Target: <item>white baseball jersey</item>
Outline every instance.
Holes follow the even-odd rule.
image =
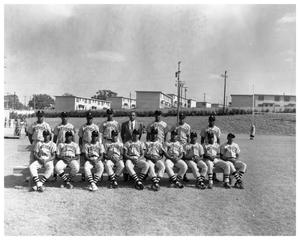
[[[130,140],[131,141],[126,142],[124,146],[124,147],[127,151],[127,155],[132,156],[134,156],[138,158],[141,156],[145,148],[145,147],[144,143],[138,140],[139,141],[134,142]]]
[[[171,129],[171,131],[175,130],[177,133],[177,137],[176,139],[183,145],[187,143],[188,137],[189,135],[190,137],[191,128],[189,124],[185,123],[184,123],[181,125],[179,124],[175,126]]]
[[[215,143],[213,144],[204,144],[204,151],[205,155],[211,156],[212,157],[216,157],[220,152],[220,148],[219,144]]]
[[[157,129],[158,131],[158,141],[163,142],[165,141],[165,135],[168,131],[168,127],[166,122],[162,121],[156,122],[154,121],[153,123],[149,124],[147,128],[147,132],[150,133],[152,128]]]
[[[108,158],[111,159],[113,156],[119,159],[123,159],[123,150],[124,146],[123,143],[119,142],[114,142],[110,143],[106,143],[104,147],[105,147],[105,151]]]
[[[214,143],[217,142],[217,138],[220,138],[221,134],[221,133],[220,129],[216,126],[211,127],[207,126],[207,127],[202,129],[200,135],[205,138],[204,141],[204,143],[208,143],[207,133],[210,132],[212,132],[214,135]]]
[[[108,121],[107,120],[102,123],[101,123],[99,128],[101,133],[104,140],[111,140],[112,138],[111,134],[112,130],[120,132],[120,125],[116,120]]]
[[[80,155],[80,149],[78,144],[74,142],[70,142],[72,143],[60,143],[57,148],[57,155],[60,157],[75,157],[76,155]]]
[[[28,130],[27,130],[30,135],[32,135],[33,144],[34,144],[39,141],[44,141],[43,135],[43,131],[46,130],[47,130],[51,133],[52,132],[51,128],[49,124],[43,121],[42,123],[35,122],[29,126]]]
[[[94,143],[86,143],[84,147],[85,148],[85,152],[89,158],[94,158],[98,159],[105,151],[103,144],[101,144],[101,143],[97,141],[97,142],[93,144]]]
[[[55,155],[56,149],[56,144],[51,141],[50,141],[46,143],[44,142],[37,142],[34,148],[34,152],[38,154],[38,156],[42,158],[44,160],[48,160],[54,153]]]
[[[172,141],[168,142],[167,142],[164,144],[164,148],[167,153],[171,156],[178,157],[183,153],[183,146],[178,142],[180,141],[170,142]]]
[[[232,144],[225,143],[221,145],[220,150],[220,152],[224,157],[229,158],[236,158],[237,154],[240,154],[240,149],[238,145],[239,144],[237,144],[233,142],[232,143]]]
[[[149,141],[145,143],[145,155],[149,155],[159,157],[162,155],[163,151],[163,146],[161,142],[157,141],[153,142]]]
[[[65,125],[61,123],[62,124],[57,125],[54,129],[54,135],[58,136],[57,137],[57,146],[60,143],[64,143],[66,139],[65,138],[65,134],[67,131],[71,131],[73,133],[73,137],[75,133],[75,129],[74,126],[70,123],[65,124]]]
[[[199,157],[203,155],[204,154],[204,150],[201,144],[197,142],[193,144],[191,143],[186,144],[184,147],[185,156],[189,159],[191,159],[193,157],[197,156]]]
[[[84,146],[86,143],[90,143],[92,138],[92,132],[94,131],[98,131],[99,133],[99,129],[97,125],[93,123],[90,125],[89,125],[85,123],[84,125],[80,127],[78,134],[79,137],[82,138],[82,143],[81,150],[84,154],[85,148],[84,150]]]

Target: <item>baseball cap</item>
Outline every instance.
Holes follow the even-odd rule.
[[[73,136],[73,132],[71,131],[66,131],[65,133],[65,137],[72,136]]]
[[[50,134],[49,130],[44,130],[43,132],[43,136],[45,136],[50,135]]]
[[[98,137],[99,135],[98,130],[97,132],[96,130],[92,132],[92,136]]]
[[[139,135],[139,131],[135,129],[134,129],[132,133],[134,135]]]
[[[93,114],[91,112],[87,112],[86,114],[86,118],[92,119],[93,118]]]
[[[191,132],[191,137],[197,137],[197,133],[195,132]]]
[[[154,113],[155,116],[158,116],[162,114],[162,112],[158,110],[157,109]]]
[[[44,115],[44,111],[40,111],[40,110],[36,112],[36,116],[39,117],[43,117]]]
[[[235,135],[231,133],[230,133],[226,136],[230,138],[235,138]]]
[[[109,114],[113,114],[114,113],[113,109],[107,109],[106,113]]]
[[[116,136],[120,133],[116,130],[112,130],[111,133],[112,136]]]
[[[60,116],[63,117],[67,117],[68,116],[66,112],[61,112]]]
[[[179,112],[179,118],[184,119],[186,117],[185,114],[181,112],[180,114]]]
[[[215,121],[215,116],[214,115],[210,115],[209,117],[209,121]]]

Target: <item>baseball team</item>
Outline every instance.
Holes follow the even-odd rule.
[[[81,126],[78,131],[79,141],[78,145],[74,140],[76,132],[74,126],[68,122],[68,115],[65,111],[61,113],[61,123],[52,130],[49,124],[44,121],[44,111],[36,112],[37,120],[27,128],[27,134],[32,147],[29,166],[30,173],[34,184],[30,190],[42,192],[45,190],[45,183],[52,175],[56,178],[60,177],[64,182],[61,187],[72,189],[72,178],[83,168],[82,180],[87,180],[89,184],[88,188],[91,192],[98,190],[97,183],[101,182],[104,171],[108,174],[110,188],[118,188],[119,178],[123,175],[124,181],[133,180],[136,189],[143,190],[146,177],[151,179],[151,189],[155,191],[160,190],[160,182],[166,172],[169,178],[170,187],[184,188],[183,182],[188,180],[186,174],[189,167],[196,181],[195,187],[201,189],[213,189],[213,182],[217,180],[214,175],[214,168],[222,169],[224,176],[224,187],[227,189],[231,188],[231,175],[235,178],[234,188],[244,189],[244,185],[242,179],[247,167],[245,163],[239,160],[240,149],[237,143],[233,142],[235,135],[230,132],[227,136],[227,141],[220,145],[221,130],[215,125],[215,116],[211,115],[208,119],[208,126],[202,129],[200,133],[200,144],[197,140],[197,133],[192,131],[190,125],[185,122],[185,115],[180,112],[179,123],[170,128],[161,118],[161,111],[154,111],[155,120],[145,128],[136,118],[136,111],[130,111],[129,120],[120,125],[113,117],[114,113],[112,109],[106,111],[107,119],[98,126],[93,121],[93,112],[86,112],[86,123]],[[46,169],[44,174],[39,176],[38,170],[42,168]],[[141,142],[142,133],[146,133],[146,142]],[[209,179],[206,185],[206,175]]]

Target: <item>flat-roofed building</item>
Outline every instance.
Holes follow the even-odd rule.
[[[196,105],[197,108],[211,108],[212,106],[212,104],[208,102],[197,102]]]
[[[109,101],[96,99],[92,98],[88,98],[75,96],[55,96],[55,110],[59,112],[64,111],[86,110],[98,110],[107,109],[111,108],[111,102]]]
[[[263,94],[254,94],[254,107],[296,107],[296,96],[294,95],[289,95]],[[231,107],[252,107],[253,103],[253,95],[241,94],[232,94],[231,97]]]
[[[136,105],[137,109],[156,109],[171,108],[172,106],[172,97],[160,91],[136,91]]]
[[[136,99],[126,98],[128,97],[115,96],[117,97],[110,97],[106,100],[111,102],[111,108],[116,109],[131,109],[136,108]]]

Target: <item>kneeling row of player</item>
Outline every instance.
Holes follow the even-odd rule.
[[[112,131],[112,142],[102,145],[98,140],[99,134],[96,130],[92,134],[92,141],[84,146],[83,152],[84,168],[85,175],[89,183],[89,191],[95,191],[98,189],[96,184],[100,180],[105,169],[109,177],[110,185],[113,188],[117,188],[118,184],[117,180],[124,171],[127,171],[135,183],[135,188],[141,191],[144,187],[143,182],[148,175],[152,179],[152,184],[151,188],[157,192],[160,188],[160,180],[166,171],[169,177],[171,185],[179,188],[183,188],[182,179],[189,166],[196,180],[196,187],[202,189],[213,187],[213,168],[215,167],[223,169],[224,175],[224,188],[231,188],[229,181],[230,173],[234,176],[236,181],[234,186],[241,189],[243,188],[242,177],[246,170],[246,164],[238,160],[240,151],[238,145],[233,142],[234,135],[230,133],[227,137],[227,142],[220,147],[217,143],[214,143],[214,134],[208,134],[208,143],[203,146],[197,142],[197,133],[191,133],[191,141],[183,147],[176,139],[176,131],[171,132],[171,139],[163,145],[161,142],[157,141],[157,129],[152,129],[149,142],[144,143],[138,140],[138,132],[133,130],[133,139],[124,144],[118,141],[118,132]],[[65,133],[66,143],[60,143],[56,150],[56,146],[51,140],[51,133],[47,130],[43,132],[44,142],[39,142],[34,149],[34,160],[29,167],[33,180],[35,184],[31,190],[44,191],[44,184],[54,171],[63,179],[65,188],[73,188],[71,181],[72,176],[74,176],[80,171],[80,150],[78,145],[73,141],[73,135],[71,131]],[[45,173],[40,179],[37,172],[40,167],[45,167]],[[69,176],[65,172],[66,166],[71,168]],[[204,182],[206,174],[208,177],[208,187]],[[174,173],[174,166],[179,169],[178,175]],[[139,174],[136,173],[136,168],[141,170]],[[94,167],[96,171],[95,174],[91,174]],[[54,168],[54,160],[57,159],[57,161]],[[166,159],[163,161],[164,155]]]

